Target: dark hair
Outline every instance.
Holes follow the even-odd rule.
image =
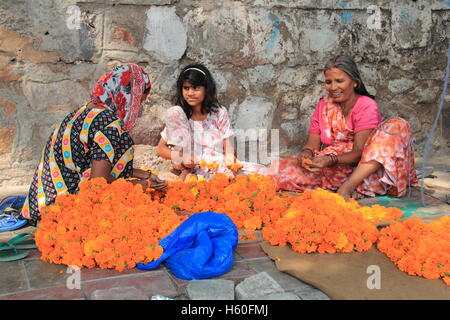
[[[355,92],[361,95],[367,96],[375,100],[375,96],[371,95],[367,90],[362,80],[358,69],[356,64],[353,59],[349,56],[344,55],[340,55],[328,61],[325,67],[324,71],[328,70],[332,68],[337,68],[345,72],[357,83],[357,87],[355,88]]]
[[[209,70],[203,64],[191,64],[182,69],[177,81],[177,89],[176,104],[180,106],[184,111],[189,119],[191,118],[193,111],[189,104],[185,100],[183,97],[183,83],[188,82],[194,86],[205,86],[205,98],[202,103],[201,110],[202,114],[207,114],[221,107],[217,98],[217,91],[215,82]]]

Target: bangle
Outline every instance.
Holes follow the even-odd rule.
[[[338,156],[334,154],[327,154],[327,156],[329,156],[331,158],[332,162],[331,166],[335,166],[338,162]]]

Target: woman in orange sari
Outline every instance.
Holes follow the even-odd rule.
[[[411,130],[408,122],[400,118],[393,118],[382,122],[381,115],[373,96],[368,93],[361,79],[357,66],[350,56],[338,56],[327,63],[325,70],[325,88],[329,94],[320,99],[311,118],[308,139],[299,155],[272,162],[267,171],[272,175],[279,189],[294,191],[301,191],[307,189],[321,188],[337,192],[345,198],[388,194],[400,197],[405,195],[407,187],[418,183],[414,167],[414,154]]]

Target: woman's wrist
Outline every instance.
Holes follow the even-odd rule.
[[[312,157],[313,157],[315,153],[313,149],[305,147],[304,147],[301,152],[302,152],[302,153],[306,151],[307,152],[309,152]]]
[[[338,164],[339,160],[337,155],[333,154],[328,154],[326,155],[330,158],[330,162],[331,160],[329,167],[334,166]]]

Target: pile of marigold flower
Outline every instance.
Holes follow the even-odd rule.
[[[212,180],[208,181],[201,179],[190,179],[186,181],[169,182],[169,188],[161,202],[175,210],[181,210],[193,213],[208,211],[214,211],[227,214],[239,228],[254,230],[260,229],[265,225],[278,219],[290,206],[298,198],[302,198],[304,204],[309,201],[311,197],[301,194],[297,197],[279,193],[271,177],[260,175],[236,176],[233,180],[223,174],[219,173],[212,176]],[[378,205],[362,206],[352,198],[348,203],[338,194],[319,189],[305,193],[315,195],[315,198],[322,197],[335,206],[356,212],[369,221],[375,223],[399,219],[402,217],[402,211],[394,207],[385,207]]]
[[[397,266],[401,270],[411,275],[415,275],[424,277],[428,279],[441,279],[448,285],[450,285],[450,216],[443,216],[440,220],[430,223],[426,223],[419,219],[408,219],[402,222],[393,222],[387,227],[381,230],[377,246],[379,250],[387,255]]]
[[[263,229],[263,237],[272,244],[285,245],[290,242],[293,249],[300,252],[314,252],[327,253],[361,251],[368,250],[377,239],[378,232],[374,223],[386,220],[394,220],[401,217],[401,210],[379,206],[361,207],[353,198],[347,203],[340,195],[320,189],[306,192],[297,196],[278,193],[271,177],[259,175],[237,176],[233,179],[224,174],[215,174],[209,182],[202,179],[168,182],[169,188],[165,194],[154,191],[149,194],[144,192],[141,186],[119,179],[110,184],[100,177],[80,184],[80,192],[75,195],[67,194],[58,196],[54,205],[48,206],[36,234],[36,242],[42,254],[42,260],[53,263],[89,267],[111,268],[122,270],[134,267],[138,262],[147,263],[158,258],[164,250],[157,244],[186,219],[187,215],[176,215],[181,211],[192,213],[211,211],[227,214],[239,229],[250,231]],[[248,232],[241,239],[254,239],[255,235]]]
[[[261,229],[263,225],[278,219],[281,215],[288,207],[293,198],[276,192],[276,188],[271,177],[259,175],[237,176],[233,180],[223,174],[214,174],[211,181],[199,180],[190,180],[186,182],[169,182],[169,187],[165,196],[162,200],[162,203],[175,210],[181,210],[193,213],[208,211],[212,211],[227,214],[239,229],[243,229],[254,230]]]
[[[123,179],[119,179],[108,185],[104,178],[95,178],[80,184],[80,190],[78,194],[66,194],[58,196],[54,205],[48,206],[41,218],[41,223],[35,234],[35,241],[42,254],[41,259],[49,263],[73,265],[90,268],[97,266],[101,268],[111,268],[120,271],[134,267],[138,263],[146,263],[158,259],[163,251],[158,242],[170,233],[185,220],[186,216],[178,215],[171,209],[156,201],[152,201],[148,194],[144,193],[142,186],[133,184]]]
[[[267,240],[270,244],[284,246],[289,243],[294,251],[302,253],[329,253],[333,254],[337,252],[360,252],[369,250],[378,237],[378,230],[374,224],[363,216],[358,210],[359,205],[353,200],[346,202],[340,195],[320,189],[312,190],[307,190],[293,201],[288,209],[281,218],[263,229],[263,239]]]

